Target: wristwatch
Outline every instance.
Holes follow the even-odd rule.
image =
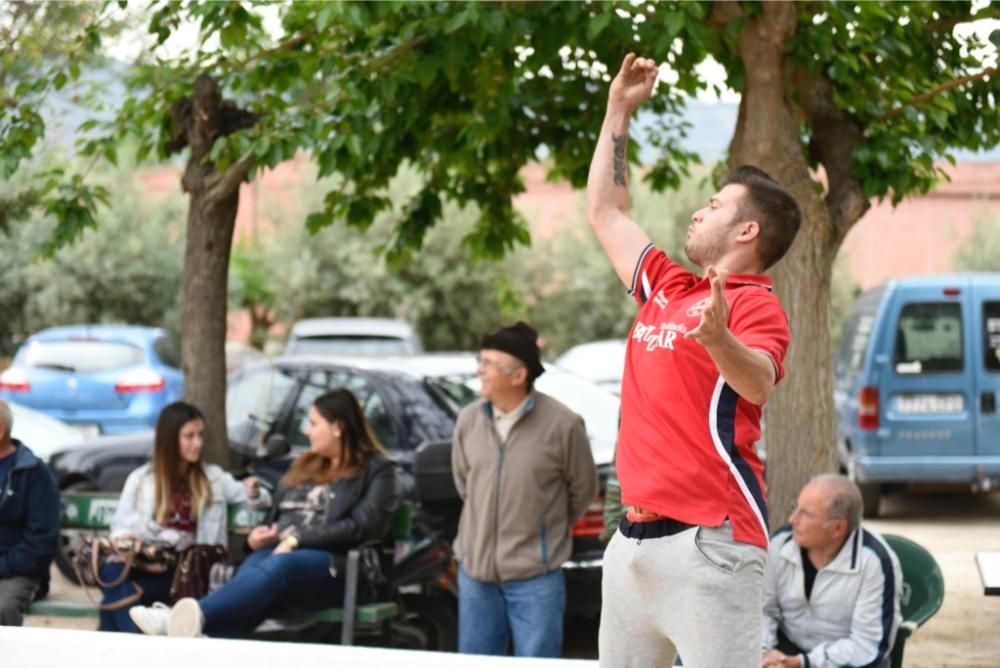
[[[290,549],[293,550],[297,549],[299,542],[299,536],[295,533],[289,533],[282,541],[287,544]]]

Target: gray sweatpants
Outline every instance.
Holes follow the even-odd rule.
[[[716,528],[696,527],[674,535],[642,540],[628,538],[618,531],[609,543],[603,560],[602,607],[599,641],[599,663],[601,668],[648,668],[672,666],[678,651],[686,668],[759,668],[761,659],[762,621],[762,580],[767,553],[760,547],[733,541],[731,525],[727,522]]]

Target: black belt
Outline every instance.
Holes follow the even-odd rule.
[[[674,535],[695,527],[696,525],[690,524],[669,518],[664,518],[641,522],[630,521],[627,517],[623,517],[618,528],[624,536],[641,540]]]

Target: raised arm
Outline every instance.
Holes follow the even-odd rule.
[[[630,201],[628,189],[628,170],[627,151],[630,118],[635,109],[650,96],[656,79],[657,67],[652,60],[638,57],[630,53],[625,58],[610,88],[607,110],[590,168],[587,190],[588,220],[621,280],[627,287],[631,287],[635,266],[641,252],[650,242],[648,235],[629,217]]]

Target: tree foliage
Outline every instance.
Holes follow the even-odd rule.
[[[983,211],[974,218],[971,233],[964,238],[953,254],[954,267],[956,271],[976,272],[995,272],[1000,271],[1000,216]]]
[[[166,1],[153,4],[147,30],[160,45],[187,24],[200,30],[200,45],[175,57],[147,58],[129,72],[125,94],[112,119],[89,121],[81,137],[81,153],[113,160],[121,138],[135,136],[144,155],[168,155],[187,115],[175,113],[202,73],[256,120],[240,131],[195,137],[212,149],[192,165],[239,181],[304,151],[317,163],[320,175],[338,178],[305,223],[312,232],[338,222],[380,234],[380,249],[401,268],[449,206],[477,205],[477,218],[462,240],[472,256],[495,258],[530,238],[510,199],[523,188],[518,169],[544,151],[551,161],[551,174],[582,185],[601,121],[609,76],[627,51],[638,51],[672,68],[647,106],[658,118],[648,135],[663,157],[644,175],[654,187],[676,186],[693,159],[679,144],[683,128],[676,115],[687,96],[708,85],[695,67],[710,56],[725,68],[727,86],[741,93],[741,110],[728,162],[754,162],[784,181],[803,207],[807,222],[788,259],[774,271],[796,335],[788,360],[789,379],[775,398],[768,438],[775,484],[785,496],[814,469],[829,466],[834,451],[828,321],[832,264],[842,241],[874,196],[899,199],[929,189],[941,176],[933,165],[952,149],[994,146],[998,141],[996,45],[954,27],[997,12],[992,6],[961,2],[886,3],[630,2],[556,3],[342,2],[265,5]],[[58,217],[57,239],[71,239],[94,220],[99,191],[87,196],[85,175],[67,173],[37,180],[47,208]],[[39,124],[23,104],[16,114],[5,108],[0,133],[0,154],[6,175],[36,146]],[[385,190],[404,164],[416,168],[421,180],[403,207],[393,208]],[[62,67],[23,81],[24,91],[38,96],[71,77],[79,59],[69,58]],[[89,54],[101,38],[96,20],[82,23],[78,44]],[[803,454],[799,444],[803,433],[815,433],[816,453]],[[277,12],[279,32],[265,29],[263,11]],[[185,361],[200,369],[214,363],[207,347],[199,359]],[[805,463],[792,477],[782,475],[787,461]],[[384,229],[371,228],[382,213],[392,213]],[[211,410],[209,422],[222,422],[219,410]],[[226,255],[229,244],[212,242]],[[814,397],[811,407],[796,403]]]
[[[329,184],[302,185],[284,201],[263,204],[264,215],[276,229],[241,245],[254,250],[257,291],[279,319],[289,323],[300,318],[327,316],[378,316],[404,318],[414,324],[429,350],[475,350],[484,334],[519,318],[529,321],[547,341],[545,353],[550,359],[571,346],[591,340],[625,336],[635,309],[593,236],[586,231],[583,196],[578,194],[578,214],[527,247],[513,250],[500,263],[474,259],[469,249],[455,242],[470,232],[480,218],[477,207],[446,205],[441,222],[427,233],[422,249],[402,268],[394,269],[377,248],[391,224],[395,209],[405,206],[411,192],[420,187],[419,174],[407,169],[386,190],[391,208],[376,218],[368,231],[325,229],[313,235],[296,223],[321,200]],[[678,193],[666,204],[645,185],[636,187],[634,213],[662,247],[679,257],[690,212],[710,195],[706,179],[696,176],[686,179]],[[244,272],[241,251],[234,254],[234,273]],[[231,284],[238,293],[246,283],[237,277]]]
[[[163,326],[176,331],[179,325],[179,303],[183,241],[181,224],[183,203],[178,193],[150,203],[140,183],[133,182],[128,175],[116,174],[118,182],[108,188],[116,207],[102,215],[99,227],[84,233],[76,244],[59,248],[50,255],[46,251],[56,221],[39,211],[11,225],[7,234],[0,234],[0,275],[4,275],[4,288],[0,295],[0,354],[10,355],[20,340],[42,328],[64,324],[95,323],[125,323]]]

